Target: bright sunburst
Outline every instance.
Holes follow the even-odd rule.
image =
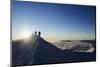
[[[25,39],[30,37],[31,36],[31,32],[27,31],[23,31],[22,34],[22,38],[26,38]]]

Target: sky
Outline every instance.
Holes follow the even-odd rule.
[[[32,33],[33,32],[34,34],[34,31],[41,31],[41,36],[45,39],[49,41],[68,40],[91,40],[95,39],[95,31],[96,15],[96,10],[95,6],[86,6],[76,5],[60,4],[56,4],[52,3],[54,4],[47,3],[31,2],[24,2],[14,1],[12,4],[12,38],[13,40],[20,39],[22,38],[21,34],[26,30]]]

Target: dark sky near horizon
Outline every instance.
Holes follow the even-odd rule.
[[[95,20],[96,14],[96,10],[95,6],[83,6],[75,5],[59,4],[42,3],[32,2],[24,2],[14,1],[12,4],[12,34],[13,40],[18,39],[19,39],[22,37],[20,36],[22,31],[26,29],[30,31],[31,32],[37,31],[41,31],[42,33],[42,37],[48,40],[49,41],[66,40],[64,39],[69,40],[90,40],[95,39],[95,28],[96,18]]]

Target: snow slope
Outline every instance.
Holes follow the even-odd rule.
[[[83,53],[77,52],[73,52],[67,49],[66,50],[62,50],[53,45],[45,40],[41,37],[37,36],[33,36],[28,40],[21,40],[13,41],[12,44],[12,64],[13,66],[32,65],[48,64],[61,63],[77,62],[90,61],[94,61],[96,60],[96,56],[95,52],[90,53],[82,52]],[[73,47],[69,47],[70,49]]]

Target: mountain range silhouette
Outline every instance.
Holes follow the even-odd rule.
[[[25,39],[14,41],[12,43],[12,65],[16,66],[35,65],[47,64],[66,63],[79,62],[90,61],[94,61],[96,60],[96,56],[95,52],[91,53],[87,53],[81,52],[83,53],[76,52],[72,52],[68,50],[62,50],[58,48],[42,38],[42,37],[35,35],[36,36],[31,36],[29,40],[23,40]]]

